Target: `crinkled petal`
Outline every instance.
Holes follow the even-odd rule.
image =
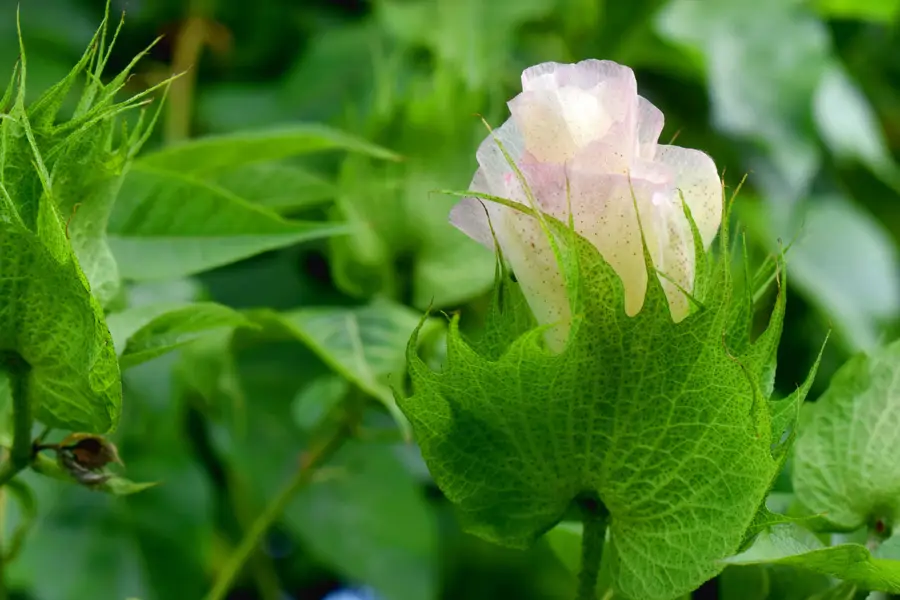
[[[603,82],[615,81],[636,89],[636,84],[633,72],[630,68],[611,61],[605,60],[588,59],[574,64],[565,64],[553,62],[548,62],[536,65],[525,70],[522,75],[522,81],[523,91],[555,89],[564,86],[574,86],[583,89],[591,89]]]
[[[540,161],[562,163],[573,157],[578,149],[599,139],[605,139],[621,148],[621,154],[627,159],[634,153],[638,103],[636,83],[633,72],[628,68],[609,61],[588,60],[572,65],[546,63],[530,68],[523,73],[523,92],[508,104],[513,116],[524,135],[527,150]]]
[[[680,191],[691,212],[705,247],[709,247],[715,237],[721,223],[723,203],[722,186],[715,164],[709,156],[701,151],[666,145],[658,145],[655,160],[671,168],[673,172],[676,186]]]

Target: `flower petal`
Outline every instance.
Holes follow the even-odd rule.
[[[600,172],[592,166],[597,162],[581,155],[568,170],[569,188],[576,230],[596,247],[622,280],[625,294],[625,312],[630,316],[637,314],[643,306],[648,279],[635,203],[640,213],[643,232],[654,266],[664,275],[659,278],[668,299],[673,320],[679,321],[689,314],[689,299],[679,287],[688,292],[693,289],[694,269],[693,243],[689,225],[669,178],[660,173],[652,180]]]
[[[565,112],[559,95],[556,90],[524,92],[512,99],[508,104],[512,117],[523,136],[525,148],[540,162],[555,163],[562,163],[569,159],[577,150],[578,146],[571,132],[572,128],[565,117]],[[598,113],[599,109],[595,99],[582,91],[588,107],[593,101],[593,108],[587,108],[590,115],[599,117]],[[590,122],[573,125],[579,132],[590,131],[594,125]]]
[[[658,145],[655,160],[671,168],[673,172],[676,186],[684,198],[700,233],[705,247],[709,247],[715,237],[721,223],[723,202],[723,194],[722,185],[714,161],[706,154],[697,150],[665,145]]]
[[[514,119],[509,119],[487,136],[480,145],[476,153],[476,158],[480,168],[482,181],[487,187],[479,187],[475,190],[497,196],[504,197],[510,180],[516,177],[514,168],[510,165],[510,160],[517,164],[521,162],[525,153],[524,137]],[[477,173],[473,182],[473,187],[479,178]]]
[[[522,75],[523,93],[508,103],[513,116],[524,135],[528,151],[542,162],[562,163],[574,156],[579,148],[605,137],[623,149],[622,154],[631,158],[637,115],[637,89],[633,71],[610,61],[587,60],[573,65],[546,63],[527,69]]]
[[[654,160],[656,151],[658,139],[662,131],[664,124],[664,116],[662,112],[650,102],[644,98],[639,96],[638,101],[637,132],[638,156],[643,159],[648,160]]]
[[[466,197],[461,200],[451,209],[449,217],[450,223],[471,238],[489,249],[493,250],[495,246],[489,223],[489,213],[486,205],[489,201],[484,200],[474,197]],[[476,173],[469,190],[490,194],[489,188],[480,168]]]

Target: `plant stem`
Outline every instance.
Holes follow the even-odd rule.
[[[578,591],[577,600],[596,600],[596,587],[599,574],[609,515],[602,503],[595,499],[587,499],[580,502],[583,518],[582,550],[581,557],[581,567],[578,578]]]
[[[8,458],[0,469],[0,486],[4,485],[30,464],[32,459],[32,441],[31,436],[33,420],[27,391],[30,367],[21,356],[16,353],[9,353],[4,356],[3,362],[7,369],[10,379],[13,404],[13,442]]]
[[[258,546],[266,533],[284,511],[294,495],[310,483],[317,468],[328,460],[347,438],[345,427],[339,427],[319,445],[313,448],[304,455],[301,466],[296,473],[253,523],[238,546],[220,571],[206,600],[224,600],[232,584],[244,565]]]

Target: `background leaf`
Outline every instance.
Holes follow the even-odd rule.
[[[811,510],[822,515],[835,527],[842,530],[850,530],[882,520],[889,526],[896,523],[900,510],[900,471],[896,451],[900,420],[900,391],[897,387],[896,376],[900,362],[900,343],[896,342],[869,355],[861,355],[852,359],[838,371],[825,394],[811,407],[807,425],[800,433],[796,446],[793,470],[793,481],[798,500]]]

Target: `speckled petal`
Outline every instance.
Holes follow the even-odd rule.
[[[655,160],[671,168],[674,174],[676,187],[681,191],[704,242],[704,246],[708,248],[715,237],[721,223],[723,203],[722,186],[714,161],[706,154],[697,150],[665,145],[658,145]]]
[[[548,345],[553,350],[561,350],[565,345],[571,321],[571,314],[564,280],[547,236],[537,219],[501,206],[496,218],[492,217],[497,237],[507,261],[515,274],[532,312],[539,323],[554,326],[544,335]],[[533,194],[540,198],[544,211],[562,219],[565,202],[564,171],[562,166],[550,165],[524,164],[521,172]],[[518,180],[510,180],[506,197],[525,203],[524,191]]]
[[[641,233],[634,207],[636,201],[650,254],[656,268],[667,276],[660,279],[668,298],[673,320],[678,321],[687,316],[690,306],[687,298],[678,286],[689,292],[693,288],[694,258],[690,229],[670,181],[660,173],[656,173],[656,180],[642,179],[614,174],[596,172],[589,161],[579,162],[571,166],[568,172],[570,192],[576,230],[593,244],[621,278],[625,289],[625,307],[627,315],[634,316],[643,306],[648,279],[641,241]]]

